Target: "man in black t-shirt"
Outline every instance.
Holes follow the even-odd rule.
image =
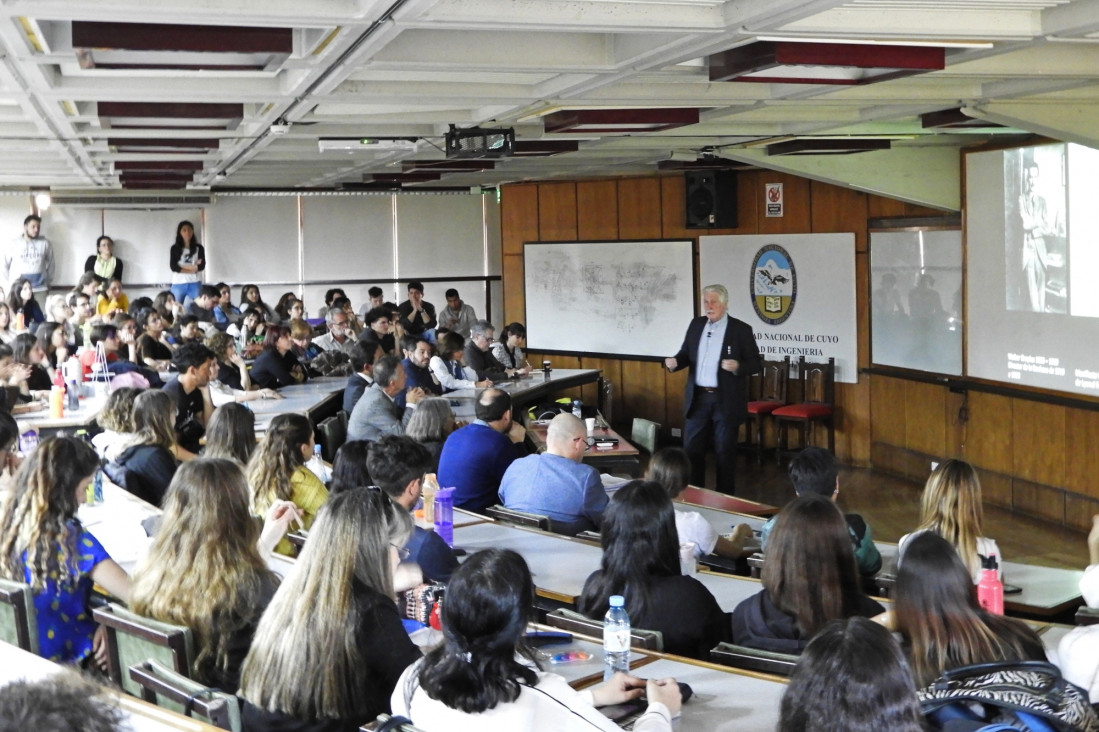
[[[182,448],[197,454],[200,448],[199,440],[204,435],[206,425],[214,409],[209,387],[212,372],[216,364],[216,357],[202,342],[189,342],[180,346],[174,354],[172,360],[179,373],[164,386],[163,390],[171,396],[177,407],[177,413],[175,425],[177,442]]]

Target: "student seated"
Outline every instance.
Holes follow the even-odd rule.
[[[895,630],[900,633],[918,688],[927,687],[945,671],[969,665],[1002,661],[1047,660],[1043,645],[1034,631],[1021,621],[988,613],[979,606],[968,570],[951,544],[933,531],[925,531],[913,535],[898,558],[898,570],[892,621]]]
[[[554,532],[570,535],[575,535],[581,531],[598,529],[608,502],[607,494],[596,469],[582,462],[587,446],[587,435],[584,423],[571,413],[556,415],[548,426],[545,452],[524,457],[511,463],[504,475],[499,488],[500,499],[507,508],[550,516]]]
[[[231,402],[222,405],[215,410],[211,418],[206,434],[206,445],[202,453],[204,457],[229,459],[238,463],[242,468],[247,465],[256,447],[255,416],[251,410],[240,404]]]
[[[0,687],[0,730],[34,730],[38,732],[120,732],[133,729],[128,721],[124,722],[124,715],[114,695],[107,687],[94,683],[74,671],[64,670],[37,680],[18,679]]]
[[[792,675],[782,699],[779,729],[785,732],[819,732],[826,730],[849,732],[925,732],[924,720],[912,676],[902,650],[887,630],[872,620],[856,616],[845,620],[832,621],[822,629],[806,647]]]
[[[818,494],[806,494],[795,499],[780,512],[765,556],[762,578],[763,590],[742,602],[732,612],[732,638],[734,643],[767,651],[791,654],[799,654],[815,634],[829,621],[856,616],[874,617],[885,609],[861,590],[852,544],[843,515],[831,500]]]
[[[445,643],[405,670],[392,693],[391,704],[394,713],[411,718],[418,727],[429,730],[464,730],[547,732],[580,729],[618,730],[622,729],[598,711],[595,707],[628,702],[647,694],[648,710],[634,723],[633,730],[652,732],[671,729],[671,719],[678,714],[681,703],[680,692],[674,679],[648,680],[620,673],[609,680],[583,691],[576,691],[559,675],[542,671],[539,663],[521,640],[530,619],[534,593],[530,571],[522,557],[510,550],[493,549],[475,553],[454,573],[442,611],[442,621],[447,630]]]
[[[275,389],[305,382],[308,378],[305,368],[294,353],[292,337],[289,328],[279,325],[267,325],[263,350],[252,365],[251,380],[257,387]]]
[[[698,512],[678,508],[674,511],[678,538],[681,545],[690,542],[694,543],[696,557],[712,554],[729,558],[739,558],[745,554],[745,544],[754,536],[750,525],[742,523],[735,526],[730,538],[721,537],[707,519]],[[678,448],[663,448],[652,455],[646,479],[661,485],[673,501],[688,487],[691,471],[690,459],[685,450]]]
[[[249,514],[247,485],[241,467],[229,459],[200,458],[182,465],[171,484],[165,501],[163,519],[148,554],[135,573],[130,606],[135,614],[192,629],[195,651],[191,677],[197,681],[232,693],[238,688],[241,666],[250,646],[255,629],[278,584],[278,577],[267,568],[260,551],[261,529]],[[297,515],[292,504],[279,502],[268,513],[264,532],[269,540],[280,538],[290,521]]]
[[[135,434],[127,445],[105,469],[111,480],[141,499],[157,507],[162,506],[165,495],[177,469],[175,433],[172,420],[175,408],[170,396],[162,390],[147,390],[135,397],[133,417]]]
[[[259,623],[241,674],[242,723],[245,730],[293,730],[301,732],[353,732],[390,708],[389,699],[402,671],[422,656],[404,630],[395,600],[394,573],[399,563],[398,548],[407,542],[413,524],[409,513],[378,491],[359,488],[337,494],[322,508],[299,559],[283,581]]]
[[[133,407],[135,399],[143,390],[131,387],[121,387],[114,390],[108,397],[105,405],[95,419],[103,431],[93,437],[91,442],[101,458],[107,461],[113,461],[132,439],[136,430],[133,423]]]
[[[797,495],[818,494],[835,501],[839,495],[839,464],[834,454],[825,449],[817,447],[806,447],[790,463],[789,474]],[[870,526],[860,515],[851,513],[844,515],[855,551],[856,559],[861,575],[873,578],[882,568],[882,558],[874,543]],[[772,517],[761,528],[761,548],[766,551],[767,541],[778,517]]]
[[[665,652],[708,660],[710,650],[720,642],[730,640],[728,618],[707,588],[695,578],[681,575],[679,546],[671,500],[657,483],[637,480],[627,483],[616,491],[604,514],[601,532],[602,555],[601,568],[587,578],[578,605],[579,612],[600,621],[606,613],[611,595],[624,595],[632,627],[663,632]]]
[[[929,476],[921,498],[921,521],[916,531],[927,530],[934,531],[953,545],[970,573],[974,584],[980,581],[981,559],[990,556],[997,556],[998,575],[1002,577],[1003,557],[995,541],[982,535],[983,508],[980,482],[973,466],[964,461],[952,459],[941,463]],[[910,535],[906,534],[898,542],[898,555],[903,552]]]
[[[94,582],[125,603],[130,598],[130,578],[110,557],[96,538],[82,526],[76,517],[77,507],[84,501],[85,490],[99,468],[99,460],[92,448],[77,438],[57,437],[42,442],[25,460],[17,473],[14,492],[0,505],[0,577],[30,584],[33,590],[39,640],[39,655],[55,662],[81,664],[94,662],[104,669],[107,665],[106,633],[94,623],[87,602]]]
[[[1057,655],[1057,664],[1067,680],[1087,690],[1092,704],[1099,704],[1099,625],[1079,626],[1067,633],[1058,644]],[[1099,607],[1099,515],[1095,515],[1087,540],[1089,552],[1089,564],[1079,582],[1079,588],[1087,606],[1093,608]]]
[[[446,440],[456,427],[456,418],[448,400],[441,397],[428,397],[419,402],[415,411],[407,426],[406,435],[425,447],[431,455],[431,466],[427,472],[437,472],[440,455]]]

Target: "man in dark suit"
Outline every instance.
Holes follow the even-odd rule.
[[[761,358],[751,326],[727,315],[728,291],[723,285],[710,285],[703,289],[702,305],[703,315],[691,321],[681,348],[675,356],[665,359],[665,364],[670,372],[689,367],[685,398],[684,447],[690,457],[692,465],[691,484],[704,487],[706,467],[706,454],[712,433],[717,459],[717,489],[728,494],[734,494],[736,453],[739,425],[746,420],[747,404],[747,377],[761,369]]]
[[[373,374],[373,364],[382,355],[378,346],[360,340],[352,348],[349,355],[352,368],[356,371],[349,377],[345,388],[343,402],[343,410],[350,415],[365,390],[374,383]]]

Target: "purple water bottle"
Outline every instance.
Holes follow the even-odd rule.
[[[434,521],[435,531],[448,545],[453,546],[453,496],[454,488],[440,488],[435,495]]]

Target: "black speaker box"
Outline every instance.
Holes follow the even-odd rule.
[[[736,228],[738,224],[737,209],[737,185],[736,172],[729,170],[700,170],[685,172],[685,229],[717,229]]]

